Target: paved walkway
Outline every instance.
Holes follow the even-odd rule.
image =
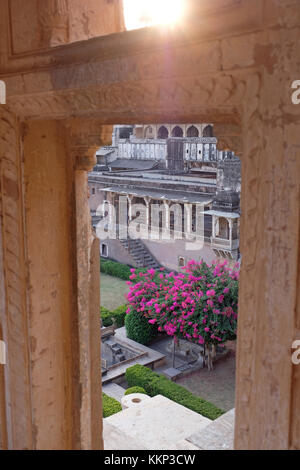
[[[235,371],[236,367],[235,348],[235,343],[232,342],[227,344],[230,349],[230,353],[226,358],[220,359],[214,365],[214,370],[209,372],[207,368],[197,370],[176,380],[177,383],[183,386],[199,397],[203,398],[219,407],[225,411],[229,411],[235,407]],[[172,355],[167,352],[166,346],[172,339],[166,338],[149,345],[150,348],[163,353],[167,355],[165,365],[155,370],[159,373],[166,369],[172,366]],[[182,364],[185,360],[176,358],[175,363],[175,367]]]
[[[122,387],[117,384],[110,382],[112,383],[104,384],[102,387],[102,391],[107,395],[115,399],[120,402],[126,390]]]

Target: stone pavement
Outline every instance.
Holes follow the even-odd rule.
[[[115,399],[120,402],[126,390],[122,387],[117,384],[110,382],[111,383],[104,384],[102,387],[102,391],[107,395]]]
[[[134,450],[138,449],[157,450],[232,450],[234,445],[234,427],[235,409],[231,410],[214,421],[208,419],[160,395],[140,402],[104,420],[104,450]]]

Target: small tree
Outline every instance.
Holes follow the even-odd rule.
[[[190,261],[181,274],[150,270],[146,273],[137,274],[132,270],[130,289],[128,296],[129,306],[127,313],[133,313],[138,314],[150,324],[156,327],[159,332],[164,332],[168,335],[187,340],[203,345],[210,355],[211,349],[217,345],[236,338],[238,299],[238,285],[239,271],[238,266],[232,269],[228,266],[226,262],[210,265],[204,262]]]

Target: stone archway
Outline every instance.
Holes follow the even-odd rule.
[[[196,126],[193,125],[191,126],[187,129],[186,136],[189,137],[199,137],[199,131]]]
[[[158,130],[158,131],[157,135],[158,139],[167,139],[169,137],[169,133],[168,129],[164,126],[160,126]]]
[[[213,134],[213,126],[211,125],[207,125],[203,130],[203,137],[211,137],[215,136]]]
[[[175,126],[172,130],[171,134],[173,138],[174,137],[180,137],[182,138],[184,134],[183,129],[179,126]]]

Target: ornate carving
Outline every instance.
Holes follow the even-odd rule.
[[[31,398],[29,380],[29,360],[28,329],[26,307],[26,274],[24,252],[24,239],[21,173],[20,163],[18,123],[13,113],[5,106],[0,106],[0,174],[1,204],[0,212],[2,219],[3,258],[3,269],[5,282],[6,300],[6,312],[0,311],[0,319],[8,352],[8,372],[5,377],[6,387],[6,405],[8,425],[8,445],[18,449],[32,449],[31,410]]]
[[[105,109],[105,116],[110,116],[111,120],[124,118],[126,121],[133,113],[137,120],[142,119],[146,116],[168,115],[175,119],[175,116],[197,116],[211,122],[232,122],[239,123],[241,116],[240,111],[246,92],[247,74],[229,74],[221,73],[216,75],[187,78],[142,80],[137,82],[130,82],[126,81],[115,83],[112,76],[110,84],[97,82],[97,74],[94,74],[96,64],[92,67],[93,77],[91,77],[91,70],[87,65],[85,78],[79,77],[70,81],[65,76],[65,86],[54,94],[55,89],[42,93],[8,97],[8,101],[21,116],[32,117],[62,117],[71,115],[80,117],[85,115],[92,114],[100,119]],[[59,85],[61,81],[53,71],[52,83]],[[98,63],[103,72],[104,64]],[[73,71],[76,76],[76,66]],[[72,72],[66,71],[67,75]]]
[[[67,43],[69,36],[69,9],[68,0],[44,0],[38,2],[38,14],[41,30],[41,42],[43,47],[48,46],[54,46]]]

